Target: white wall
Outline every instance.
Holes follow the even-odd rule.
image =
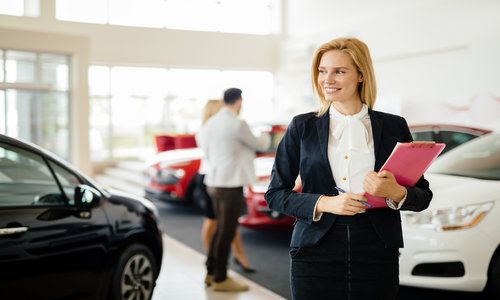
[[[500,125],[494,118],[485,116],[500,115],[500,103],[496,97],[500,96],[500,76],[498,72],[500,65],[500,17],[500,2],[489,0],[472,1],[466,0],[426,0],[422,1],[398,0],[384,0],[380,1],[358,0],[349,1],[329,0],[306,1],[288,0],[287,5],[287,36],[283,47],[277,79],[279,85],[279,105],[301,111],[315,107],[316,101],[311,98],[309,72],[310,62],[314,49],[322,43],[339,36],[352,35],[364,40],[370,48],[374,61],[378,84],[378,109],[402,114],[414,123],[430,122],[457,123],[489,127]],[[421,114],[415,109],[417,105],[426,109],[427,113]],[[465,107],[470,113],[463,113]],[[443,118],[443,113],[450,117]]]

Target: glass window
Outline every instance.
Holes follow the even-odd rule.
[[[483,179],[494,180],[500,180],[500,134],[488,134],[466,143],[445,154],[435,161],[429,170],[430,172]]]
[[[222,72],[217,70],[176,69],[175,69],[169,70],[169,81],[172,87],[169,92],[168,112],[165,116],[165,121],[169,122],[176,132],[182,133],[195,132],[199,127],[201,123],[201,112],[205,102],[209,99],[221,99],[222,92],[224,88],[221,76]]]
[[[92,159],[97,160],[116,158],[144,156],[154,152],[154,136],[158,134],[171,133],[195,133],[201,124],[201,111],[207,99],[221,99],[223,90],[229,87],[240,87],[244,93],[243,116],[250,122],[260,122],[272,120],[273,75],[269,72],[180,69],[172,69],[125,67],[114,67],[94,66],[89,69],[89,80],[91,104],[90,126],[91,124],[90,140]]]
[[[184,0],[168,0],[165,4],[165,9],[164,26],[168,28],[175,29],[210,31],[217,31],[219,28],[219,6],[216,1]]]
[[[434,141],[433,132],[431,131],[421,131],[419,132],[413,132],[411,133],[414,141]]]
[[[66,169],[62,167],[56,163],[50,162],[50,164],[60,183],[63,188],[66,195],[70,204],[74,204],[74,198],[75,188],[82,183],[81,182],[76,175]]]
[[[239,87],[242,91],[243,103],[241,113],[242,117],[250,123],[255,123],[264,122],[272,119],[272,113],[273,103],[272,103],[274,83],[272,74],[270,72],[252,71],[224,71],[222,74],[222,87],[221,91],[229,87]]]
[[[235,33],[270,34],[273,27],[280,23],[272,19],[281,17],[274,11],[279,10],[280,5],[271,5],[271,0],[140,0],[56,0],[56,18],[62,20],[95,23],[150,27],[158,28],[163,27],[175,29],[206,31],[218,31]]]
[[[9,82],[32,83],[37,81],[37,70],[36,66],[37,60],[37,54],[32,52],[16,51],[7,50],[6,53],[6,81]]]
[[[220,3],[219,22],[220,20],[219,30],[223,32],[245,33],[256,34],[270,34],[271,30],[271,8],[269,0],[254,0],[250,1],[244,0],[221,0]]]
[[[67,159],[70,159],[69,140],[69,55],[7,50],[2,51],[6,59],[5,77],[4,82],[16,83],[18,87],[1,91],[0,98],[0,133],[6,134],[35,143]]]
[[[47,206],[62,205],[66,203],[66,198],[62,194],[56,182],[44,160],[39,156],[33,153],[6,144],[0,143],[0,206],[6,207],[9,206]]]
[[[2,50],[0,50],[0,82],[3,82],[4,80],[4,51]]]
[[[64,92],[59,92],[45,93],[8,89],[6,92],[6,133],[11,136],[32,142],[44,148],[54,152],[66,159],[69,159],[69,106],[68,93]]]
[[[112,149],[111,140],[112,136],[111,117],[111,102],[110,97],[100,96],[90,96],[90,113],[89,120],[90,130],[89,137],[91,152],[91,159],[94,161],[104,161],[112,158]]]
[[[64,20],[80,22],[94,23],[103,24],[107,23],[108,19],[108,1],[102,0],[56,0],[56,18],[60,20]]]
[[[89,93],[92,95],[110,95],[110,68],[106,66],[91,66],[89,69]]]
[[[39,16],[40,12],[39,7],[39,0],[7,0],[9,1],[3,0],[5,1],[0,1],[0,14],[3,14],[19,16],[27,16],[34,17]]]
[[[164,96],[167,94],[167,70],[160,68],[150,68],[128,67],[113,67],[111,70],[111,94],[120,96],[133,95],[137,97],[141,97],[149,95]]]
[[[6,116],[6,112],[5,107],[6,109],[5,91],[4,90],[0,90],[0,116]],[[0,134],[6,134],[6,118],[1,118],[0,121]]]
[[[41,82],[51,84],[52,89],[62,91],[67,91],[69,87],[69,60],[68,56],[56,54],[40,54],[39,58],[41,65]]]
[[[137,151],[141,149],[146,149],[152,145],[153,137],[153,131],[158,131],[163,121],[163,116],[162,112],[163,100],[166,96],[168,92],[167,73],[167,69],[153,68],[113,67],[111,71],[111,120],[113,128],[112,142],[114,147],[113,152],[116,157],[133,157],[138,155]]]
[[[477,137],[478,136],[467,133],[452,131],[439,131],[441,132],[437,135],[439,136],[439,141],[445,143],[446,145],[445,152],[446,152],[464,143]]]
[[[91,66],[89,69],[89,78],[90,110],[90,114],[89,118],[90,122],[90,131],[89,136],[91,151],[91,159],[94,161],[102,161],[112,159],[112,149],[111,140],[112,136],[111,115],[111,103],[110,68],[106,66]]]

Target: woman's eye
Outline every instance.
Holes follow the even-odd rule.
[[[337,70],[336,73],[337,74],[342,74],[340,75],[345,74],[345,71],[341,70]]]
[[[324,74],[327,72],[324,70],[319,70],[319,74]]]

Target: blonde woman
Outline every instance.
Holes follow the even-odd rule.
[[[432,197],[428,182],[422,177],[414,187],[404,187],[398,184],[392,174],[386,171],[378,172],[397,142],[411,142],[412,138],[405,119],[401,117],[372,110],[376,94],[376,86],[372,62],[367,45],[356,38],[338,38],[321,45],[314,54],[311,71],[313,88],[321,102],[318,111],[295,116],[278,148],[269,188],[265,196],[270,208],[297,218],[291,241],[291,286],[293,299],[396,299],[399,283],[398,248],[404,247],[399,210],[420,211],[428,207]],[[369,209],[363,192],[386,198],[387,208]],[[296,178],[300,174],[303,190],[299,193],[293,191]]]
[[[212,200],[208,194],[204,183],[203,183],[206,171],[206,161],[202,160],[200,168],[196,179],[197,185],[197,189],[201,192],[197,194],[204,199],[204,212],[205,216],[202,224],[201,237],[205,251],[208,252],[212,238],[214,234],[217,224],[217,222],[212,203]],[[235,263],[239,265],[244,272],[251,273],[256,271],[251,266],[245,253],[240,232],[237,228],[236,234],[231,244],[233,254]],[[207,120],[219,111],[222,106],[222,100],[208,100],[204,107],[202,115],[202,124],[205,124]]]

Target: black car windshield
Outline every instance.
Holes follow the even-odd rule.
[[[434,173],[471,177],[480,179],[495,180],[500,180],[500,134],[488,134],[466,143],[446,153],[436,160],[429,170],[429,172]]]

